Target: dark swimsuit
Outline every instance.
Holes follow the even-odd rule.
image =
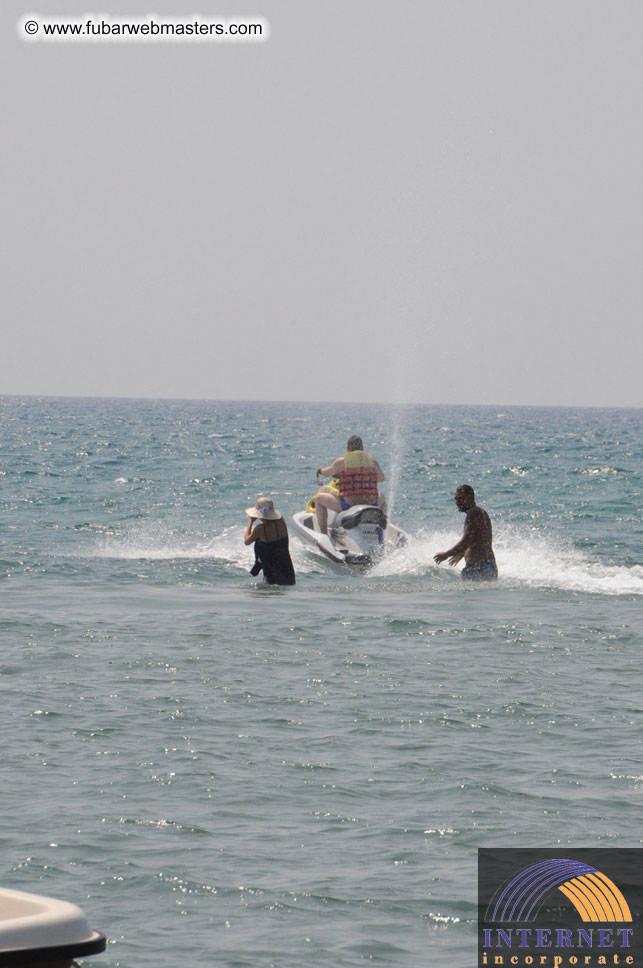
[[[465,565],[461,572],[462,579],[476,581],[492,581],[498,579],[498,572],[495,557],[492,556],[485,561],[476,562]]]
[[[341,510],[344,511],[356,505],[350,505],[343,499],[345,498],[340,497]],[[368,505],[370,506],[378,506],[378,502],[377,500]],[[369,503],[368,501],[364,503]]]
[[[295,585],[295,574],[289,552],[289,541],[287,533],[283,537],[269,541],[258,540],[254,542],[255,552],[255,563],[250,573],[255,576],[263,570],[265,583],[280,585]],[[267,526],[276,522],[263,521],[264,534]],[[274,533],[279,534],[278,529],[275,525]]]

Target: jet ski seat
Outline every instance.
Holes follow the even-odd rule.
[[[369,524],[381,528],[383,532],[387,526],[387,520],[386,515],[380,507],[374,506],[358,506],[348,509],[340,513],[335,523],[335,527],[341,526],[346,530],[350,530],[361,524]]]

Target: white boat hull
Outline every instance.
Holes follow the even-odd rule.
[[[337,564],[358,570],[365,570],[373,566],[389,553],[407,543],[408,536],[397,527],[387,522],[386,517],[379,508],[365,505],[358,505],[338,514],[332,511],[328,511],[328,535],[320,532],[315,512],[310,510],[297,512],[293,517],[294,532],[309,550]]]
[[[82,910],[73,904],[54,898],[1,888],[0,893],[0,965],[20,965],[26,968],[36,968],[40,965],[62,968],[71,965],[74,958],[98,953],[106,949],[106,936],[91,930]]]

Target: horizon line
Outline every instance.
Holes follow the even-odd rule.
[[[316,404],[326,406],[363,406],[400,407],[449,407],[494,409],[501,408],[526,409],[639,410],[643,409],[643,405],[589,404],[499,403],[469,403],[465,402],[451,403],[386,401],[378,400],[349,401],[314,399],[266,399],[199,397],[172,396],[168,397],[150,395],[138,396],[32,393],[0,393],[0,399],[61,400],[92,400],[134,402],[159,402],[265,404],[295,405],[300,404]]]

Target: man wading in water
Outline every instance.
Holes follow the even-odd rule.
[[[451,566],[456,565],[464,556],[465,566],[461,573],[462,578],[466,580],[491,581],[497,579],[498,574],[496,562],[492,547],[492,528],[490,518],[484,509],[476,505],[474,490],[470,485],[460,485],[455,492],[455,502],[459,511],[466,514],[463,536],[460,541],[449,550],[435,555],[434,560],[439,564],[448,558]]]

